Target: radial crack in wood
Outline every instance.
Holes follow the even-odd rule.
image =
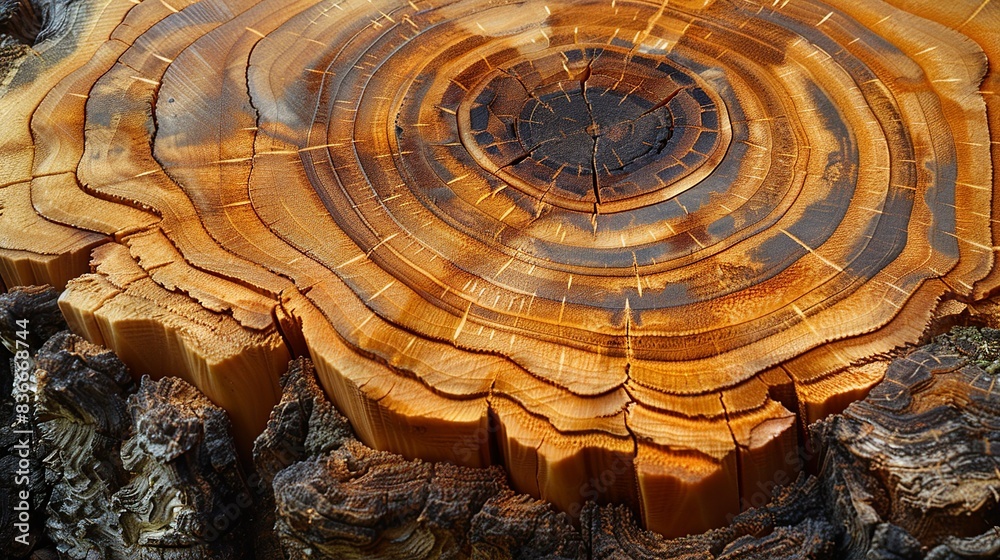
[[[702,531],[749,507],[757,484],[802,467],[794,451],[801,428],[865,395],[886,373],[886,353],[924,338],[969,309],[979,310],[1000,283],[994,255],[1000,243],[998,76],[1000,6],[987,2],[640,0],[340,0],[79,0],[0,5],[0,207],[0,275],[7,286],[44,282],[66,287],[59,304],[74,331],[114,349],[137,374],[181,375],[229,413],[245,456],[279,395],[278,376],[292,355],[310,354],[322,385],[365,444],[404,456],[474,466],[502,463],[516,489],[547,499],[576,518],[587,500],[627,504],[645,526],[670,536]]]
[[[257,534],[253,555],[260,558],[301,557],[463,557],[682,558],[769,559],[777,555],[799,559],[926,558],[993,558],[1000,547],[995,527],[1000,507],[993,490],[994,449],[969,434],[995,424],[998,394],[985,384],[1000,368],[1000,334],[994,330],[960,329],[891,363],[885,378],[862,402],[816,426],[812,445],[800,450],[806,460],[822,445],[824,458],[818,479],[782,469],[769,481],[758,481],[751,500],[755,507],[733,517],[727,527],[673,540],[638,527],[628,506],[586,504],[580,513],[580,531],[547,503],[510,492],[500,468],[480,469],[413,461],[360,445],[319,386],[309,359],[294,360],[282,380],[283,393],[254,449],[259,476],[247,479],[258,500],[246,500],[225,416],[192,387],[175,378],[144,384],[142,393],[130,399],[133,416],[126,416],[125,394],[135,390],[125,366],[112,354],[63,331],[51,337],[36,355],[38,412],[47,473],[31,491],[48,506],[48,536],[69,556],[133,557],[166,552],[170,557],[230,558],[233,537],[250,528]],[[149,468],[126,470],[116,451],[124,442],[147,440],[144,466],[159,465],[173,474],[156,477],[154,503],[182,495],[181,503],[198,504],[175,537],[193,546],[160,548],[156,538],[123,539],[120,521],[131,522],[137,511],[115,505],[117,495],[134,491],[126,478],[149,479]],[[26,320],[46,333],[59,328],[54,290],[24,289],[0,297],[0,332],[20,336],[11,326]],[[275,492],[282,500],[275,534],[275,516],[243,515],[251,501],[255,512],[275,510]],[[722,400],[727,411],[737,411],[760,397]],[[221,538],[197,532],[208,523],[225,533]],[[3,393],[0,406],[6,412],[16,395]],[[407,494],[381,492],[401,484],[412,490]]]
[[[641,528],[628,506],[587,503],[579,514],[586,558],[830,559],[903,558],[992,558],[1000,548],[1000,538],[995,527],[1000,506],[990,488],[996,489],[994,448],[970,436],[970,431],[993,425],[999,400],[996,391],[982,391],[985,378],[1000,370],[1000,330],[957,330],[893,362],[885,379],[864,400],[814,427],[812,444],[794,452],[789,466],[743,490],[751,508],[726,520],[729,526],[674,540]],[[278,497],[278,538],[295,559],[320,551],[330,557],[410,558],[414,557],[489,558],[576,557],[574,528],[553,517],[550,508],[523,495],[513,497],[494,476],[499,471],[451,467],[374,452],[358,444],[344,429],[345,423],[322,394],[308,359],[294,361],[282,382],[284,393],[256,447],[258,471]],[[817,477],[797,473],[792,463],[819,457],[824,457]],[[407,484],[408,494],[393,490]],[[970,407],[967,396],[978,401]]]

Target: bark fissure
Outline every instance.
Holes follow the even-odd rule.
[[[40,57],[3,49],[0,148],[0,275],[5,286],[48,282],[66,289],[60,302],[75,332],[113,347],[134,370],[194,383],[230,415],[244,459],[280,393],[278,377],[292,355],[315,359],[322,388],[342,406],[365,443],[406,456],[470,466],[503,465],[515,490],[531,489],[567,512],[578,510],[584,490],[638,512],[645,527],[669,536],[721,526],[741,501],[799,467],[785,462],[802,426],[841,410],[870,391],[886,373],[884,356],[991,306],[982,299],[1000,286],[993,255],[998,175],[996,108],[999,7],[988,3],[973,9],[924,1],[748,3],[579,0],[364,2],[332,8],[305,0],[186,0],[179,4],[38,0],[39,32],[13,20],[14,2],[0,3],[0,35],[35,40]]]

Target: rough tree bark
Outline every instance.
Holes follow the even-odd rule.
[[[33,436],[15,431],[32,431],[33,423],[32,357],[48,338],[67,327],[57,305],[58,292],[50,288],[29,287],[17,289],[0,295],[0,359],[5,364],[0,370],[0,421],[4,427],[0,434],[0,518],[0,547],[16,556],[28,552],[39,542],[44,542],[43,534],[45,513],[50,488],[45,479],[41,448]],[[17,361],[13,360],[18,350],[28,354]],[[26,413],[17,412],[18,404],[29,406]],[[21,493],[26,489],[30,495],[28,500],[21,500]],[[26,513],[27,521],[20,519],[22,513]],[[23,328],[25,320],[30,328]],[[18,340],[25,344],[19,348]]]
[[[255,470],[244,480],[222,412],[180,379],[144,380],[138,391],[118,357],[63,331],[54,335],[37,351],[37,419],[48,474],[32,484],[40,506],[32,514],[64,558],[253,558],[260,560],[291,558],[640,558],[731,559],[995,558],[1000,549],[996,440],[1000,395],[994,391],[993,377],[1000,368],[1000,330],[959,329],[897,360],[867,398],[813,427],[813,446],[803,450],[803,459],[819,458],[818,477],[782,471],[754,490],[753,508],[736,516],[727,527],[672,541],[640,527],[628,506],[585,504],[577,526],[548,503],[511,491],[500,468],[481,469],[413,460],[362,446],[321,389],[309,359],[294,360],[282,381],[283,393],[254,449]],[[27,290],[0,297],[0,319],[30,319],[44,332],[57,328],[53,291]],[[11,480],[10,463],[1,461],[3,479]],[[17,558],[25,550],[10,548]]]
[[[137,375],[180,376],[228,412],[245,458],[281,393],[278,379],[290,356],[310,355],[323,387],[366,445],[403,456],[466,466],[502,465],[516,491],[545,499],[576,518],[587,500],[629,505],[644,526],[671,537],[721,526],[779,471],[794,472],[802,426],[846,407],[883,379],[891,350],[918,341],[980,305],[1000,284],[997,179],[1000,169],[999,5],[987,1],[649,0],[169,0],[52,0],[20,8],[5,1],[0,61],[0,275],[8,286],[46,282],[66,288],[58,301],[74,332],[114,350]]]
[[[577,529],[547,504],[510,493],[498,472],[406,461],[398,456],[372,451],[346,435],[345,423],[321,393],[308,362],[296,361],[283,381],[284,394],[256,448],[257,467],[271,483],[276,496],[276,532],[290,558],[319,554],[332,558],[497,558],[766,559],[781,558],[846,559],[993,558],[1000,553],[1000,459],[995,452],[1000,405],[992,371],[1000,370],[1000,330],[960,329],[891,363],[885,378],[867,398],[813,427],[813,442],[801,458],[819,460],[820,468],[816,478],[785,469],[754,489],[754,507],[732,519],[729,526],[699,535],[671,540],[641,528],[628,507],[586,503]]]
[[[838,486],[841,509],[854,513],[850,527],[853,546],[862,551],[887,538],[900,538],[915,557],[922,547],[944,546],[953,552],[986,559],[1000,554],[1000,469],[1000,460],[994,450],[1000,447],[1000,400],[995,395],[997,371],[1000,367],[1000,330],[956,330],[950,339],[942,339],[908,354],[905,358],[893,362],[884,380],[862,401],[851,405],[844,415],[830,418],[814,427],[817,434],[829,447],[824,468],[832,472],[829,482]],[[949,557],[940,549],[935,558]]]
[[[246,522],[253,502],[238,463],[227,414],[185,381],[172,377],[152,382],[147,376],[136,388],[126,367],[111,351],[100,348],[66,331],[51,338],[38,352],[38,401],[39,437],[44,444],[47,478],[52,485],[46,532],[63,558],[117,560],[147,558],[166,560],[223,559],[242,560],[253,555]]]
[[[96,346],[69,332],[57,305],[58,290],[32,287],[0,295],[0,339],[11,352],[26,351],[30,365],[23,377],[11,380],[6,373],[20,373],[21,367],[5,367],[0,404],[5,425],[0,456],[0,522],[0,544],[8,557],[21,558],[40,544],[54,543],[61,559],[108,559],[157,558],[162,559],[247,558],[252,548],[246,537],[250,527],[240,519],[250,516],[252,497],[238,464],[227,414],[195,389],[175,377],[136,384],[127,368],[112,351]],[[20,510],[18,492],[30,488],[28,545],[13,537],[23,533],[15,524]],[[28,420],[15,420],[14,404],[29,403]],[[21,467],[18,460],[23,456],[15,444],[30,450],[28,467]],[[25,472],[30,484],[17,481],[18,470]],[[31,558],[47,558],[42,547]]]

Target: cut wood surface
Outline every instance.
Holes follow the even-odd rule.
[[[987,559],[1000,555],[1000,508],[997,448],[1000,395],[991,384],[1000,365],[1000,330],[959,328],[892,362],[884,378],[865,399],[811,427],[813,445],[801,449],[802,457],[820,462],[816,478],[784,468],[751,489],[752,508],[730,519],[729,526],[674,540],[641,529],[628,507],[586,503],[577,530],[546,504],[510,493],[495,469],[472,469],[402,459],[395,454],[371,451],[346,434],[345,423],[318,388],[309,360],[293,361],[283,380],[283,397],[255,445],[255,463],[262,482],[275,493],[275,532],[287,558],[376,558],[386,560],[428,558],[520,558],[736,560]]]
[[[0,519],[18,508],[18,491],[31,487],[31,528],[29,545],[13,541],[10,528],[0,532],[0,544],[11,558],[141,558],[374,559],[660,559],[664,558],[736,560],[993,559],[1000,553],[1000,500],[997,496],[1000,400],[993,378],[1000,369],[1000,330],[959,328],[893,361],[881,382],[861,401],[809,428],[813,438],[799,453],[821,464],[816,477],[784,468],[753,488],[752,508],[734,517],[726,527],[672,540],[641,528],[628,506],[585,503],[577,525],[547,502],[511,491],[501,467],[475,468],[412,460],[362,445],[319,385],[315,369],[307,357],[294,360],[281,380],[282,396],[254,444],[253,465],[238,462],[227,416],[192,386],[174,377],[135,383],[118,356],[65,331],[53,289],[18,288],[0,296],[0,338],[6,346],[24,338],[21,325],[30,324],[28,378],[36,380],[34,416],[38,428],[29,448],[31,482],[14,477],[24,447],[9,429],[0,437]],[[26,421],[14,417],[14,404],[24,393],[12,370],[0,370],[0,415],[23,429]]]
[[[992,293],[1000,281],[994,258],[997,244],[1000,79],[990,62],[1000,60],[1000,5],[988,2],[755,0],[604,1],[350,0],[82,0],[40,3],[7,19],[0,58],[0,273],[6,285],[49,283],[65,288],[59,304],[75,332],[115,350],[136,374],[180,375],[229,413],[244,454],[280,395],[278,378],[291,356],[309,354],[323,386],[366,445],[414,458],[473,466],[503,464],[515,489],[550,501],[575,517],[587,500],[629,504],[648,529],[678,536],[724,524],[778,469],[796,470],[800,426],[843,409],[883,378],[886,353],[920,338]]]

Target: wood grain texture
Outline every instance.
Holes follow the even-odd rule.
[[[812,427],[812,444],[796,452],[803,460],[818,459],[818,476],[797,473],[791,466],[773,473],[751,490],[749,509],[729,519],[728,526],[672,540],[642,528],[628,506],[585,504],[576,529],[548,504],[509,492],[498,468],[478,469],[408,460],[360,445],[319,387],[308,359],[295,360],[282,380],[283,394],[255,448],[255,462],[266,496],[276,498],[274,534],[288,558],[432,558],[745,559],[859,560],[864,559],[988,559],[1000,554],[1000,502],[997,498],[996,420],[1000,398],[991,383],[1000,369],[1000,330],[963,328],[954,330],[892,362],[883,379],[867,397]]]
[[[279,397],[278,377],[289,357],[309,353],[325,388],[365,444],[411,458],[505,468],[516,490],[547,499],[575,517],[587,500],[630,504],[646,527],[671,536],[722,525],[778,469],[797,445],[799,425],[841,410],[883,378],[886,355],[995,291],[1000,133],[996,130],[1000,7],[989,2],[649,1],[303,0],[87,0],[49,6],[52,22],[0,83],[0,274],[7,285],[47,282],[67,287],[59,303],[75,331],[116,351],[137,372],[184,377],[230,413],[245,453]]]
[[[1000,330],[958,329],[893,361],[883,380],[862,400],[812,427],[812,444],[798,451],[804,459],[819,458],[821,466],[816,477],[784,468],[753,488],[752,508],[732,518],[728,526],[673,540],[642,528],[628,506],[585,504],[577,526],[549,503],[511,491],[503,471],[412,460],[363,446],[318,384],[315,368],[307,358],[293,360],[281,381],[282,397],[254,445],[254,472],[241,469],[225,415],[194,388],[175,377],[136,385],[117,356],[63,330],[50,337],[33,356],[40,458],[46,465],[34,471],[32,521],[44,526],[52,547],[29,551],[0,534],[13,557],[40,560],[63,556],[73,558],[287,558],[600,558],[769,559],[856,560],[876,558],[989,559],[1000,553],[1000,505],[996,493],[996,427],[1000,401],[992,380],[1000,368]],[[44,336],[65,326],[55,311],[56,290],[20,289],[0,297],[0,338],[9,343],[16,321],[28,320]],[[0,375],[0,412],[7,414],[20,390]],[[16,449],[5,450],[0,469],[12,481]],[[0,503],[14,497],[0,485]]]

